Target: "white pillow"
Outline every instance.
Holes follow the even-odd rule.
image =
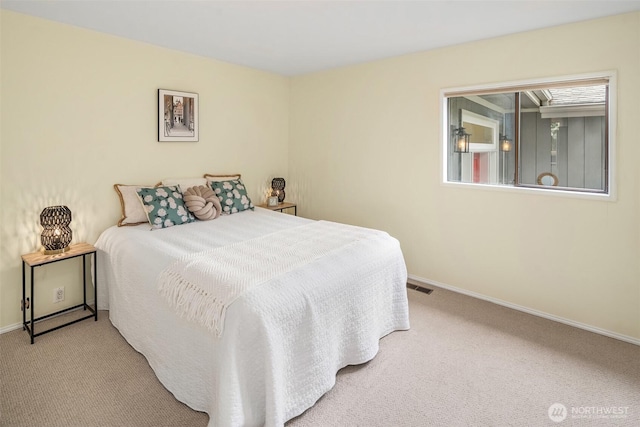
[[[121,204],[121,219],[117,222],[117,226],[136,225],[149,222],[147,214],[144,209],[143,205],[137,193],[138,188],[154,188],[154,186],[132,185],[115,184],[114,187],[119,196]]]
[[[179,186],[182,193],[184,193],[187,189],[191,187],[202,186],[207,186],[207,182],[206,178],[170,178],[162,180],[162,186]]]

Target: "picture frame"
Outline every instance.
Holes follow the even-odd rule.
[[[269,196],[267,200],[267,205],[270,207],[274,207],[278,206],[279,203],[278,198],[277,196]]]
[[[199,101],[197,93],[163,89],[158,89],[158,142],[197,142],[199,139]]]

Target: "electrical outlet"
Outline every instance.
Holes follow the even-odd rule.
[[[54,297],[53,302],[56,303],[64,301],[65,296],[65,292],[64,287],[59,287],[54,289]]]

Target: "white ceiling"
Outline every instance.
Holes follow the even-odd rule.
[[[570,1],[521,0],[503,1],[406,1],[402,0],[372,1],[303,1],[123,0],[0,0],[2,8],[173,49],[290,76],[498,36],[640,10],[640,0]]]

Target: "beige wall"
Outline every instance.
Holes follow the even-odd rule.
[[[242,172],[255,199],[275,174],[287,176],[287,195],[298,201],[302,215],[385,229],[401,241],[410,275],[636,339],[640,339],[640,226],[640,177],[635,164],[640,155],[636,128],[640,110],[636,101],[640,96],[640,14],[632,14],[452,47],[289,79],[265,73],[3,11],[1,15],[1,188],[0,329],[20,321],[20,255],[38,247],[38,215],[44,206],[61,203],[73,209],[74,240],[94,242],[100,232],[118,219],[118,205],[112,183],[153,183],[165,177],[194,176],[206,172]],[[617,201],[608,202],[446,186],[441,183],[439,91],[443,88],[609,70],[618,70]],[[156,139],[156,90],[160,88],[194,91],[200,94],[200,143],[158,143]],[[43,300],[50,300],[52,285],[79,274],[63,263],[40,274],[45,285]]]
[[[640,340],[640,207],[638,126],[640,90],[640,14],[636,13],[456,46],[293,78],[291,88],[290,178],[304,189],[300,214],[384,229],[401,241],[410,275],[603,330],[633,340]],[[618,116],[616,170],[618,200],[612,202],[550,196],[546,195],[448,186],[441,183],[440,90],[445,88],[595,72],[606,70],[618,70]]]
[[[39,214],[44,207],[63,203],[72,210],[74,241],[94,242],[102,230],[116,223],[119,217],[119,202],[112,187],[114,183],[154,184],[164,178],[201,176],[205,172],[216,173],[241,172],[254,201],[261,203],[264,190],[274,175],[288,175],[289,78],[177,52],[2,10],[1,15],[1,191],[0,328],[17,324],[21,319],[19,304],[21,297],[21,255],[39,248]],[[157,92],[158,88],[197,92],[200,99],[200,141],[195,143],[157,143]],[[69,305],[80,295],[77,280],[81,268],[66,262],[37,270],[37,315]],[[54,284],[65,284],[67,297],[64,303],[52,305]]]

